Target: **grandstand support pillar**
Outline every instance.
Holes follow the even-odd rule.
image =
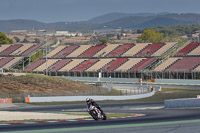
[[[80,77],[83,77],[83,71],[80,71]]]
[[[22,68],[24,72],[24,58],[23,60],[23,68]]]
[[[184,79],[186,79],[185,74],[185,70],[184,73]]]
[[[31,61],[31,57],[29,55],[29,65]]]

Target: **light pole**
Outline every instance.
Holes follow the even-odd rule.
[[[45,42],[44,40],[46,47],[46,75],[48,75],[47,64],[47,36],[45,36]]]

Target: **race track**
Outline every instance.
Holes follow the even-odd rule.
[[[0,125],[0,132],[26,133],[36,133],[34,132],[43,133],[52,133],[50,132],[63,133],[69,132],[78,133],[104,133],[113,132],[130,133],[134,132],[147,133],[165,133],[163,132],[172,133],[178,133],[176,132],[186,133],[191,132],[196,133],[200,132],[200,108],[180,109],[163,109],[163,103],[124,103],[122,104],[100,104],[105,113],[124,113],[141,114],[145,114],[145,116],[129,118],[115,119],[109,119],[105,121],[101,120],[97,121],[92,120],[86,121],[63,122],[41,123],[26,124],[4,125]],[[39,106],[19,108],[3,109],[0,110],[13,111],[19,111],[42,112],[62,112],[63,110],[68,111],[73,111],[84,112],[86,111],[86,107],[85,103],[77,105],[63,105],[55,106],[37,107]],[[198,89],[198,86],[197,86],[191,88],[195,88]]]

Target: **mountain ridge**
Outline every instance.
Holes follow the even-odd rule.
[[[166,14],[168,13],[163,13],[163,15],[147,14],[146,15],[145,13],[140,16],[128,16],[106,22],[96,22],[88,20],[89,21],[71,22],[64,22],[46,23],[34,20],[26,19],[22,19],[4,20],[0,20],[0,32],[4,32],[7,33],[13,30],[32,30],[32,26],[33,27],[37,30],[86,30],[84,29],[93,30],[102,29],[106,28],[115,29],[119,28],[119,27],[123,29],[130,29],[147,28],[161,26],[183,25],[200,24],[200,14],[189,13],[181,14],[174,13]]]

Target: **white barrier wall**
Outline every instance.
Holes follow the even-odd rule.
[[[85,101],[86,98],[89,97],[95,100],[95,101],[108,100],[124,100],[139,99],[148,97],[153,96],[155,92],[153,90],[153,92],[145,94],[136,95],[120,96],[65,96],[49,97],[28,97],[26,98],[26,102],[31,102],[29,103],[34,102],[55,102],[72,101]]]
[[[165,100],[164,104],[165,106],[165,108],[178,108],[193,107],[200,107],[200,98],[188,98],[184,99],[177,99]]]

